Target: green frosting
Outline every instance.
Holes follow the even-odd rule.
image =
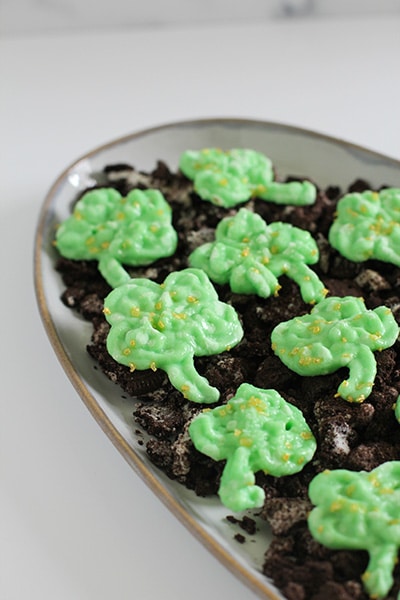
[[[323,300],[312,309],[311,313],[279,324],[272,332],[271,337],[273,349],[285,365],[300,375],[305,376],[322,375],[334,372],[342,367],[349,367],[349,378],[342,382],[338,389],[338,395],[350,402],[362,402],[371,392],[376,372],[376,363],[373,351],[391,347],[397,339],[399,328],[390,309],[384,306],[367,311],[362,298],[348,297],[331,297]]]
[[[263,506],[265,493],[263,489],[255,484],[255,473],[259,471],[278,477],[299,472],[306,463],[310,461],[316,449],[316,442],[300,410],[285,401],[276,390],[266,390],[244,383],[239,387],[235,396],[226,404],[212,409],[207,409],[195,418],[189,426],[189,433],[196,449],[217,461],[226,460],[219,488],[219,496],[224,505],[234,511]]]
[[[382,598],[386,596],[393,583],[392,573],[396,562],[400,543],[400,461],[393,461],[382,464],[370,472],[354,472],[346,470],[325,471],[317,475],[312,481],[309,487],[309,497],[316,506],[309,515],[308,524],[313,537],[319,542],[332,549],[343,549],[366,550],[369,554],[369,564],[362,578],[365,588],[372,598]]]
[[[366,191],[362,193],[352,193],[345,196],[339,201],[337,208],[337,215],[329,233],[329,240],[332,246],[348,259],[357,262],[361,262],[370,259],[376,259],[400,266],[400,188],[388,188],[380,192]]]
[[[253,196],[279,204],[308,205],[314,203],[316,198],[316,188],[310,181],[282,183],[273,181],[274,176],[271,160],[262,154],[253,150],[245,149],[235,149],[225,152],[219,149],[211,148],[198,151],[186,151],[181,155],[179,166],[181,171],[190,179],[194,181],[194,189],[202,199],[224,207],[228,208],[247,201]]]
[[[192,357],[217,354],[227,350],[238,343],[242,337],[243,333],[237,314],[233,307],[219,301],[216,291],[204,272],[196,269],[186,269],[182,271],[171,273],[161,285],[147,279],[131,279],[125,284],[115,289],[106,297],[104,305],[104,314],[111,327],[107,340],[107,350],[117,362],[127,366],[132,370],[161,369],[166,372],[173,386],[184,394],[186,398],[194,402],[209,403],[217,401],[219,397],[218,390],[210,386],[207,380],[196,371]]]
[[[171,224],[171,208],[158,190],[133,190],[125,198],[113,188],[101,188],[85,193],[75,206],[73,214],[59,226],[56,236],[56,245],[60,253],[66,258],[78,260],[98,260],[99,270],[111,287],[116,287],[131,279],[121,264],[133,266],[148,265],[159,258],[173,255],[177,245],[177,234]]]
[[[399,395],[394,406],[394,410],[395,416],[398,422],[400,423],[400,395]]]
[[[310,303],[318,302],[324,298],[327,292],[319,278],[306,264],[317,263],[319,255],[317,245],[309,232],[285,223],[277,222],[267,225],[260,216],[242,207],[235,216],[225,218],[217,225],[215,242],[207,243],[197,248],[189,257],[191,266],[204,269],[211,279],[219,284],[229,283],[233,292],[245,294],[257,294],[262,297],[268,297],[273,294],[277,294],[280,288],[278,277],[285,274],[299,285],[303,299]]]

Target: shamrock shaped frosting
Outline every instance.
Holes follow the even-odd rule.
[[[189,261],[192,266],[204,269],[212,280],[220,284],[229,283],[232,290],[236,293],[250,294],[255,293],[262,297],[268,297],[273,294],[277,294],[280,288],[278,277],[285,274],[299,285],[303,299],[310,304],[323,300],[327,291],[318,276],[306,265],[318,262],[318,249],[315,241],[309,232],[285,223],[275,222],[269,225],[258,215],[242,207],[235,216],[223,219],[217,226],[215,242],[205,244],[197,248],[189,257]]]
[[[115,287],[131,279],[121,264],[133,266],[144,266],[160,258],[172,255],[175,251],[177,244],[177,234],[171,224],[171,209],[159,190],[132,190],[125,198],[114,188],[100,188],[85,193],[75,206],[73,214],[59,226],[56,236],[56,245],[63,257],[79,260],[88,260],[97,259],[99,270],[111,287]]]
[[[308,522],[311,533],[316,540],[332,549],[343,549],[366,550],[369,554],[369,564],[362,577],[364,586],[372,598],[385,598],[393,583],[392,573],[397,560],[400,543],[400,520],[399,516],[400,496],[400,461],[390,461],[382,464],[370,472],[354,472],[346,470],[325,471],[317,475],[312,481],[309,487],[309,497],[316,506],[309,515]]]
[[[323,300],[313,308],[309,314],[283,322],[276,326],[271,335],[272,348],[286,366],[302,376],[324,375],[335,371],[342,367],[349,367],[349,378],[341,383],[338,389],[338,395],[350,402],[362,402],[371,392],[376,372],[376,363],[373,351],[380,350],[392,346],[398,337],[399,328],[390,309],[383,306],[368,311],[362,299],[349,296],[347,297],[330,297]]]
[[[130,367],[131,371],[161,368],[166,372],[173,386],[183,393],[186,398],[194,402],[211,403],[217,401],[219,396],[218,390],[210,386],[207,380],[196,371],[192,357],[216,354],[228,350],[239,342],[243,333],[237,314],[233,307],[219,301],[216,291],[204,272],[196,269],[187,269],[171,273],[161,285],[147,279],[134,278],[113,290],[106,298],[104,304],[104,314],[111,327],[107,340],[107,350],[117,362]]]
[[[380,192],[366,191],[362,193],[352,193],[345,196],[338,202],[336,218],[331,227],[329,234],[329,240],[332,246],[348,259],[357,262],[362,262],[373,258],[400,266],[400,188],[387,188]]]
[[[310,181],[282,183],[273,181],[274,176],[271,160],[262,154],[253,150],[245,149],[234,149],[225,152],[219,149],[211,148],[198,151],[186,151],[181,155],[179,166],[181,171],[190,179],[194,181],[194,189],[202,199],[227,208],[231,207],[248,200],[253,196],[279,204],[308,205],[314,203],[316,198],[316,188]]]
[[[218,493],[225,506],[234,511],[263,506],[265,494],[263,489],[255,484],[255,473],[259,471],[278,477],[299,472],[306,463],[310,461],[316,449],[316,442],[300,410],[285,401],[275,389],[266,390],[244,383],[239,387],[235,396],[226,404],[212,409],[207,409],[195,418],[189,426],[189,433],[196,449],[217,461],[226,459]]]

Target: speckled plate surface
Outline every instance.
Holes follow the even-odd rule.
[[[77,160],[60,175],[51,188],[44,202],[38,224],[35,245],[35,287],[42,320],[51,343],[62,365],[78,393],[96,420],[137,474],[141,476],[166,505],[219,560],[263,598],[281,600],[282,596],[261,572],[263,556],[270,539],[268,528],[264,522],[258,522],[259,530],[249,543],[240,546],[234,539],[235,531],[225,517],[231,513],[220,504],[217,498],[200,498],[183,486],[170,480],[149,461],[143,446],[138,444],[132,414],[135,400],[123,398],[122,392],[99,371],[93,368],[93,362],[85,350],[92,331],[91,325],[61,303],[60,298],[64,286],[54,267],[57,256],[52,243],[56,225],[69,215],[72,200],[79,191],[94,183],[93,174],[102,170],[106,164],[122,162],[131,164],[140,170],[152,170],[158,159],[164,160],[172,169],[176,169],[180,154],[187,149],[247,147],[263,152],[271,158],[280,176],[291,174],[307,175],[322,187],[331,184],[346,186],[358,177],[367,179],[371,184],[400,186],[400,162],[349,143],[313,132],[281,124],[239,119],[206,119],[167,124],[128,135],[96,149]]]

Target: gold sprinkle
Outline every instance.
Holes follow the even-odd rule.
[[[239,441],[240,446],[249,447],[251,447],[253,443],[253,442],[250,438],[246,437],[241,437]]]
[[[196,303],[198,302],[198,298],[194,296],[188,296],[187,299],[188,302],[191,303]]]
[[[136,346],[136,342],[133,338],[129,343],[132,348]]]

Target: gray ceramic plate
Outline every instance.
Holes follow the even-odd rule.
[[[91,334],[91,326],[62,304],[59,298],[64,286],[54,268],[56,253],[52,245],[56,225],[69,215],[71,201],[79,191],[93,183],[92,174],[110,163],[127,162],[142,170],[152,170],[158,158],[163,160],[176,169],[180,154],[187,149],[247,147],[263,152],[271,158],[280,176],[291,174],[308,175],[322,187],[332,183],[346,186],[358,177],[365,178],[374,185],[400,186],[400,162],[346,142],[301,129],[275,123],[235,119],[212,119],[173,123],[129,135],[94,150],[75,162],[58,177],[45,199],[37,230],[35,252],[35,282],[38,302],[46,331],[57,355],[72,383],[94,417],[127,461],[180,520],[230,569],[262,597],[275,600],[283,598],[261,572],[263,556],[270,539],[268,529],[263,522],[252,543],[240,545],[233,538],[235,531],[225,518],[229,513],[216,499],[199,498],[182,486],[170,480],[154,467],[137,441],[132,415],[134,400],[122,398],[120,390],[95,368],[85,349]]]

